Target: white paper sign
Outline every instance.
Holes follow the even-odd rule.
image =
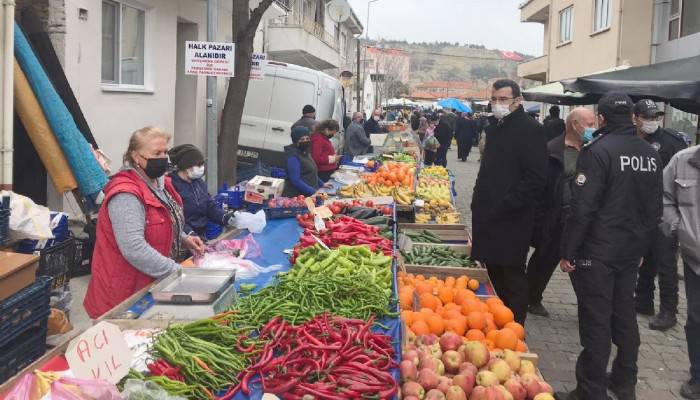
[[[79,378],[90,379],[102,379],[114,384],[118,383],[128,372],[131,366],[132,358],[132,353],[120,330],[116,325],[105,322],[100,322],[83,333],[72,341],[67,348],[65,355],[69,366],[75,376]]]
[[[185,73],[188,75],[213,76],[222,77],[233,77],[235,64],[235,43],[214,42],[186,41],[186,69]]]
[[[265,76],[264,72],[264,68],[266,64],[267,57],[266,53],[253,53],[251,59],[250,80],[263,81]]]

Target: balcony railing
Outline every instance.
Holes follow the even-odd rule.
[[[276,3],[286,11],[288,11],[291,9],[290,0],[274,0],[275,2]]]
[[[319,39],[336,51],[339,51],[339,44],[337,39],[330,33],[325,30],[324,26],[316,22],[312,18],[293,12],[286,16],[270,21],[269,26],[274,27],[294,27],[303,29],[310,34],[311,34]],[[288,3],[290,1],[284,0]]]

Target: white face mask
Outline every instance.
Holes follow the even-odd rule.
[[[195,179],[199,179],[203,177],[205,172],[205,167],[203,166],[194,166],[187,170],[188,177],[193,180]]]
[[[380,117],[379,116],[374,116],[373,118],[375,121],[379,121],[380,119]]]
[[[650,134],[654,133],[658,129],[660,125],[660,121],[643,121],[641,128],[639,129],[646,134]]]
[[[500,120],[510,114],[510,112],[509,105],[501,104],[492,104],[491,106],[492,112],[495,118]]]

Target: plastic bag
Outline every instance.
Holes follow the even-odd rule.
[[[160,400],[186,400],[185,398],[177,396],[172,396],[156,384],[154,382],[137,380],[133,379],[128,379],[125,384],[122,394],[124,400],[143,400],[147,399]]]
[[[252,233],[261,233],[266,225],[266,216],[264,210],[260,210],[254,214],[246,212],[240,212],[238,211],[234,213],[236,220],[236,228],[241,229],[248,229]]]
[[[0,196],[9,196],[11,209],[9,225],[10,231],[10,237],[12,241],[28,238],[40,240],[45,239],[50,239],[54,237],[50,225],[51,218],[49,208],[35,204],[30,198],[17,194],[13,192],[3,191]]]
[[[72,330],[73,328],[72,324],[68,320],[68,318],[64,312],[55,308],[51,308],[50,314],[48,318],[48,327],[47,336],[49,336],[66,333]]]
[[[236,279],[248,279],[253,278],[262,273],[266,273],[275,271],[281,269],[283,265],[277,264],[266,267],[262,267],[251,261],[236,257],[229,252],[214,252],[207,253],[202,257],[198,259],[195,263],[199,268],[220,269],[231,269],[236,270]]]
[[[123,400],[123,398],[119,393],[115,385],[103,380],[99,380],[83,379],[67,377],[63,377],[55,381],[51,386],[51,400]]]
[[[38,400],[43,396],[38,390],[38,388],[35,384],[35,376],[31,373],[25,373],[5,396],[5,400]]]
[[[250,234],[241,239],[223,240],[219,241],[207,247],[207,252],[229,252],[231,253],[238,252],[238,257],[252,259],[260,256],[261,252],[260,246],[258,244],[255,240],[252,234]]]

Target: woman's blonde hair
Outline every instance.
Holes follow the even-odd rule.
[[[131,155],[132,152],[140,150],[149,141],[155,138],[164,138],[169,142],[171,138],[171,135],[160,128],[153,126],[147,126],[132,133],[129,141],[129,145],[123,156],[123,163],[126,165],[136,165]]]

